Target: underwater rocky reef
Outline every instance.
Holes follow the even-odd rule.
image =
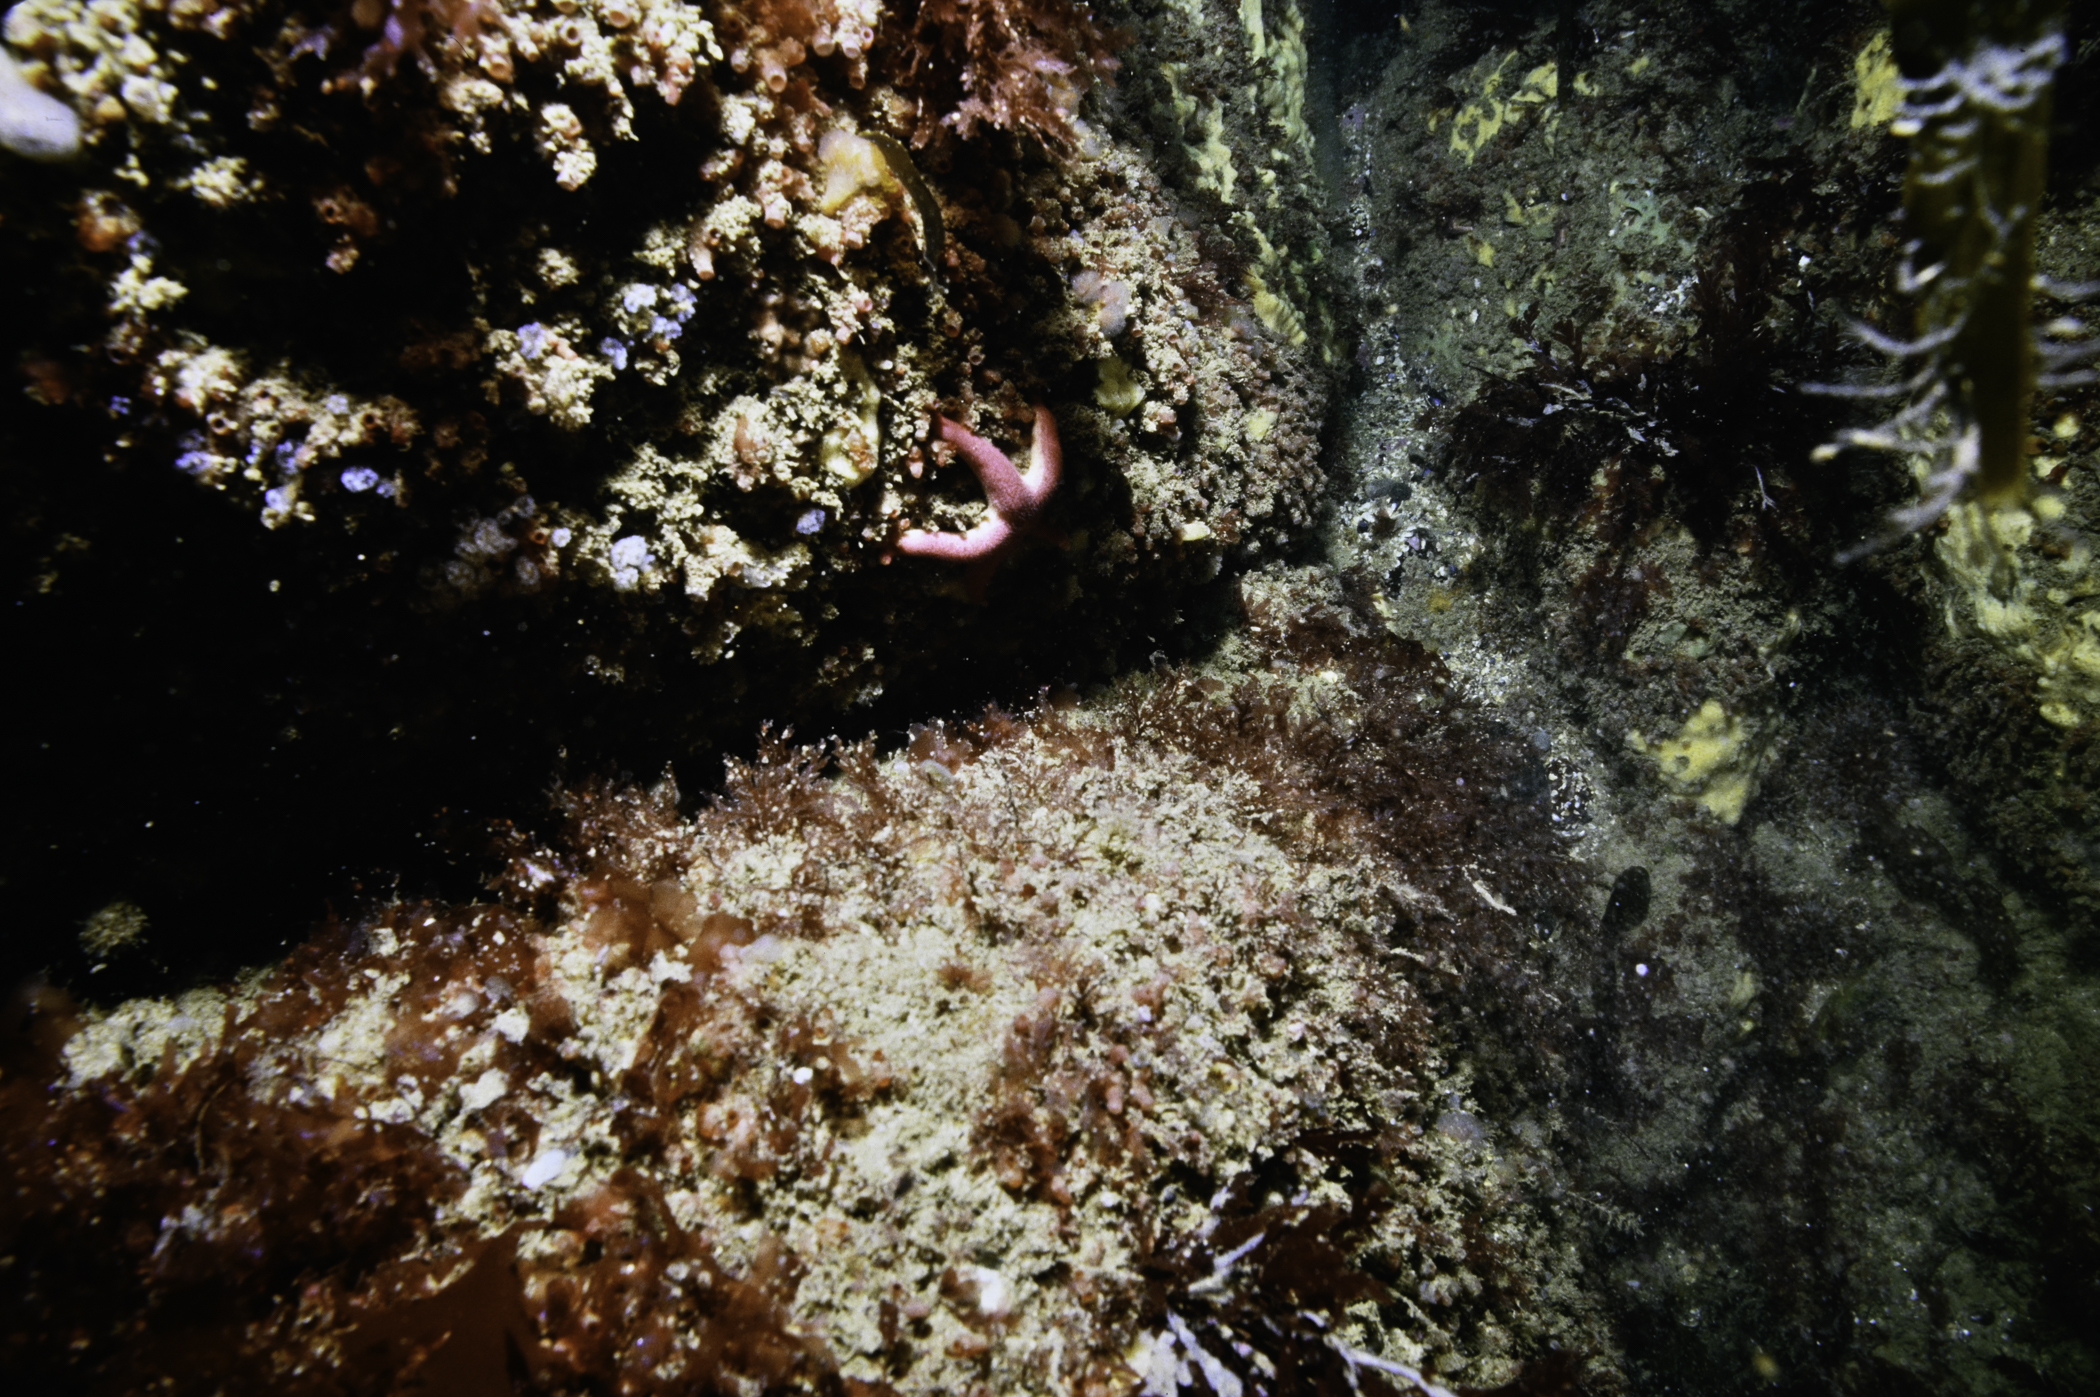
[[[1531,1197],[1546,1160],[1491,1151],[1433,1034],[1433,998],[1493,984],[1511,1023],[1562,1040],[1537,986],[1498,980],[1520,926],[1498,893],[1570,903],[1577,888],[1546,809],[1512,794],[1533,754],[1464,700],[1434,656],[1362,625],[1310,574],[1266,598],[1247,638],[1265,664],[1235,680],[1202,673],[914,733],[900,751],[765,743],[695,820],[680,817],[673,788],[574,790],[557,843],[516,847],[483,904],[392,903],[237,984],[84,1016],[48,990],[29,1007],[48,1056],[9,1069],[13,1365],[50,1357],[106,1391],[140,1390],[179,1366],[203,1389],[363,1390],[369,1375],[500,1385],[503,1364],[536,1390],[1119,1391],[1246,1362],[1279,1390],[1389,1389],[1390,1364],[1493,1379],[1527,1356],[1597,1354],[1609,1345],[1561,1227]]]
[[[1129,142],[1080,115],[1082,93],[1116,73],[1105,23],[1074,4],[862,5],[438,7],[11,7],[4,32],[24,68],[82,111],[79,159],[9,167],[10,335],[34,412],[20,419],[14,536],[54,645],[101,614],[87,594],[181,583],[149,640],[202,686],[142,684],[121,660],[92,660],[80,686],[116,712],[50,712],[50,730],[151,725],[146,745],[201,744],[286,768],[261,822],[309,819],[304,786],[375,785],[318,842],[358,844],[417,804],[478,804],[500,785],[535,792],[564,750],[635,771],[749,741],[759,720],[832,722],[882,703],[938,706],[960,669],[1031,682],[1022,636],[1053,633],[1092,660],[1032,680],[1110,674],[1152,650],[1177,599],[1311,532],[1328,377],[1311,283],[1323,238],[1291,36],[1204,56],[1195,13],[1151,25],[1150,61],[1233,92],[1233,129],[1297,122],[1263,135],[1262,221],[1227,216],[1245,190],[1198,212]],[[897,560],[904,532],[970,528],[982,492],[932,430],[938,412],[1016,452],[1048,404],[1071,463],[1038,544],[1004,570],[991,608],[961,568]],[[227,814],[160,811],[152,896],[185,897]],[[50,852],[91,865],[108,825],[87,800],[59,814]],[[153,522],[145,538],[72,463],[83,455],[129,483]],[[221,684],[212,670],[250,663],[258,629],[278,653],[246,682]],[[312,840],[261,856],[313,868]]]
[[[0,333],[16,388],[0,398],[13,686],[0,1067],[0,1366],[47,1392],[1653,1393],[2062,1394],[2100,1385],[2100,1088],[2100,583],[2088,310],[2100,261],[2099,29],[2048,0],[1500,0],[524,0],[18,0],[0,25]]]

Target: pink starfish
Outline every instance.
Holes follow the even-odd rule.
[[[981,482],[991,509],[983,521],[964,534],[912,528],[901,535],[896,546],[900,553],[973,563],[968,585],[980,597],[992,571],[1030,535],[1042,532],[1040,517],[1046,503],[1060,482],[1062,461],[1054,416],[1047,407],[1038,403],[1029,470],[1024,474],[1017,471],[1011,459],[986,439],[939,415],[934,420],[940,439],[957,448]]]

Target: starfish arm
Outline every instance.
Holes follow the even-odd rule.
[[[1037,404],[1036,419],[1029,469],[1022,481],[1031,513],[1040,508],[1056,490],[1061,480],[1062,466],[1062,452],[1054,415],[1046,405]]]
[[[991,570],[1022,541],[1023,536],[1042,532],[1037,519],[1061,478],[1062,458],[1054,417],[1047,406],[1038,405],[1029,468],[1025,476],[1016,469],[1011,459],[987,440],[937,414],[934,421],[938,437],[959,451],[985,488],[989,509],[984,519],[965,534],[911,528],[903,533],[894,545],[900,554],[974,563],[969,586],[974,597],[981,601]]]
[[[995,556],[1007,546],[1014,536],[1013,526],[1007,519],[995,511],[968,532],[962,534],[927,530],[910,530],[901,535],[896,545],[898,552],[908,555],[931,557],[957,561],[971,561]]]
[[[1028,510],[1031,504],[1029,487],[1008,457],[986,439],[943,417],[936,417],[936,423],[941,439],[958,449],[979,479],[994,510],[1002,514]]]

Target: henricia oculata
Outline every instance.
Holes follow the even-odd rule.
[[[990,508],[984,520],[964,534],[912,528],[901,535],[896,546],[899,553],[973,563],[969,583],[973,594],[980,595],[992,571],[1031,535],[1042,532],[1040,515],[1061,479],[1061,452],[1054,416],[1046,406],[1038,404],[1029,468],[1025,474],[1018,472],[1010,458],[986,439],[939,415],[933,420],[940,439],[955,447],[982,483]]]

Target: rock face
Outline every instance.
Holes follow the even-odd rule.
[[[13,164],[0,201],[7,354],[23,375],[4,412],[14,550],[35,563],[33,629],[73,637],[88,672],[40,721],[51,776],[128,730],[146,767],[195,742],[278,769],[257,787],[263,828],[319,817],[326,845],[398,867],[400,854],[358,848],[411,807],[480,807],[501,784],[538,785],[561,753],[616,771],[747,744],[760,720],[866,723],[879,705],[938,706],[1102,674],[1150,651],[1195,590],[1310,533],[1327,381],[1313,273],[1322,243],[1307,133],[1258,130],[1263,101],[1302,109],[1303,45],[1269,34],[1207,44],[1199,6],[1114,35],[1133,64],[1201,48],[1181,69],[1237,93],[1211,106],[1214,154],[1260,137],[1259,159],[1290,169],[1259,196],[1203,194],[1180,161],[1151,158],[1142,114],[1081,116],[1081,97],[1116,71],[1108,27],[1068,0],[891,7],[869,0],[731,4],[78,5],[25,0],[5,20],[30,89],[80,115],[82,154],[67,165]],[[955,565],[895,556],[904,532],[967,530],[985,508],[974,478],[931,433],[936,412],[1010,447],[1026,439],[1038,402],[1054,412],[1070,462],[1038,547],[982,601]],[[180,863],[200,868],[223,839],[171,809],[94,813],[81,802],[59,822],[62,860],[153,822],[181,857],[136,850],[138,887],[174,927]],[[275,848],[261,861],[291,873],[305,856]],[[169,787],[208,782],[193,763]]]
[[[1280,543],[1306,522],[1322,384],[1306,362],[1300,311],[1223,273],[1197,242],[1233,232],[1214,218],[1182,222],[1144,159],[1077,117],[1079,95],[1115,65],[1101,26],[1065,2],[996,5],[989,25],[863,4],[434,6],[318,11],[34,3],[9,11],[8,36],[88,119],[76,204],[9,218],[23,261],[69,282],[19,334],[51,403],[113,416],[125,457],[174,467],[272,529],[305,529],[318,574],[340,587],[403,571],[440,607],[497,594],[580,608],[594,589],[660,602],[703,667],[758,630],[810,647],[848,596],[911,585],[871,571],[900,529],[963,505],[925,445],[937,405],[996,429],[1042,397],[1090,444],[1096,500],[1071,512],[1097,536],[1066,568],[1087,579],[1215,571],[1221,549]],[[1094,406],[1099,364],[1137,393]],[[106,320],[91,347],[68,341],[97,314]],[[1071,282],[1118,293],[1077,302]]]
[[[1588,4],[1559,14],[1432,4],[1340,78],[1338,263],[1361,336],[1332,472],[1345,503],[1330,557],[1365,577],[1395,630],[1431,643],[1583,791],[1572,848],[1595,869],[1590,921],[1539,937],[1531,962],[1593,1033],[1561,1105],[1584,1207],[1595,1205],[1588,1252],[1634,1390],[1741,1391],[1772,1381],[1836,1391],[2012,1392],[2028,1382],[2092,1385],[2100,1355],[2050,1296],[2050,1274],[2092,1274],[2100,1242],[2080,1223],[2100,1105],[2069,1066],[2090,1052],[2096,835],[2092,539],[2096,517],[2090,387],[2013,411],[2030,455],[2016,505],[1961,501],[1928,534],[1890,535],[1937,491],[1934,438],[1961,415],[1911,414],[1914,450],[1817,452],[1873,438],[1920,364],[1899,368],[1852,321],[1871,321],[1884,343],[1941,328],[1965,291],[1903,292],[1896,272],[1922,217],[1896,223],[1908,167],[1940,179],[1930,123],[1904,122],[1889,10],[1881,6],[1722,4],[1702,10]],[[2007,276],[2027,253],[2058,286],[2094,275],[2092,125],[2085,76],[2067,66],[2056,94],[2084,114],[2054,123],[2049,196],[2005,228]],[[2054,23],[2046,4],[1932,8],[1977,40],[2032,42]],[[1991,196],[2032,176],[2035,105],[2001,115],[2026,126],[1972,186]],[[2077,309],[2043,289],[2034,316],[2043,361],[2077,357]],[[1511,1094],[1537,1090],[1536,1061],[1520,1050],[1503,1061]],[[1487,1034],[1474,1058],[1479,1088],[1508,1040]],[[1807,383],[1875,388],[1875,403],[1801,391]],[[1604,899],[1634,869],[1640,897]]]
[[[1555,1180],[1538,1119],[1483,1121],[1438,1049],[1432,1000],[1459,986],[1552,1038],[1543,1003],[1497,974],[1525,914],[1571,903],[1548,805],[1501,797],[1527,754],[1457,697],[1434,659],[1353,622],[1320,583],[1306,578],[1255,601],[1261,678],[1182,674],[963,728],[927,727],[887,757],[865,742],[826,753],[771,742],[695,820],[678,816],[674,791],[574,791],[560,843],[513,850],[494,902],[460,906],[395,902],[239,986],[74,1018],[55,992],[24,1008],[46,1044],[0,1083],[0,1154],[17,1186],[5,1213],[14,1317],[0,1334],[11,1365],[79,1390],[127,1391],[180,1365],[196,1390],[365,1391],[415,1375],[513,1371],[536,1390],[1125,1391],[1172,1391],[1186,1366],[1295,1390],[1387,1389],[1394,1363],[1492,1384],[1554,1348],[1609,1362],[1573,1256],[1532,1199]]]
[[[2100,664],[2092,387],[1960,388],[2032,479],[1933,496],[1931,449],[1972,435],[1921,410],[1877,433],[1865,395],[1931,403],[1958,355],[1904,386],[1884,351],[2032,252],[2037,369],[2090,357],[2068,286],[2100,267],[2100,44],[2052,0],[1934,8],[1959,42],[2041,42],[2057,81],[2045,183],[2031,93],[2009,184],[1944,142],[1962,131],[1874,0],[1308,7],[1281,0],[719,0],[23,2],[5,20],[10,72],[77,136],[0,150],[0,500],[10,677],[0,974],[26,983],[0,1029],[0,1365],[62,1390],[1036,1393],[2038,1392],[2100,1389],[2090,1328],[2100,966]],[[2006,246],[1936,285],[1896,277],[1905,168],[2012,191]],[[1054,433],[1059,469],[1016,468]],[[2001,296],[1990,343],[2026,328]]]

